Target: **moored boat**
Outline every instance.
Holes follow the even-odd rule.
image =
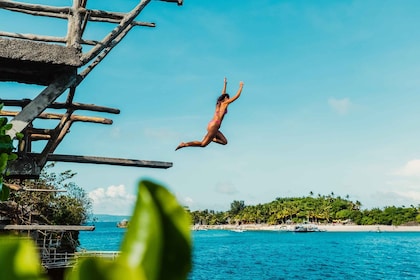
[[[294,227],[293,231],[298,233],[315,232],[320,232],[321,230],[314,224],[302,223],[304,224],[299,224]]]
[[[117,223],[117,227],[120,228],[127,228],[129,224],[129,221],[126,219],[125,219],[121,220],[121,221]]]

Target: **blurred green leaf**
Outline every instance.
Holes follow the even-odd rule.
[[[39,256],[33,243],[31,240],[22,239],[7,237],[0,237],[0,279],[9,280],[36,280],[47,279],[44,274],[39,260]]]
[[[110,280],[125,279],[129,280],[133,279],[138,280],[145,280],[147,279],[141,269],[131,269],[123,265],[122,263],[98,258],[88,257],[90,258],[81,259],[77,266],[72,270],[67,271],[65,279],[68,280]]]
[[[18,157],[18,155],[14,153],[12,153],[8,155],[8,161],[16,160]]]
[[[178,203],[173,195],[162,186],[147,180],[139,182],[138,196],[133,215],[130,220],[128,229],[121,245],[121,254],[114,262],[96,258],[86,258],[77,263],[76,267],[66,276],[66,280],[88,280],[93,279],[102,280],[136,279],[159,280],[169,280],[186,279],[191,268],[191,242],[190,219],[189,215]]]
[[[176,279],[186,279],[191,267],[191,246],[191,231],[190,227],[191,223],[189,214],[185,210],[177,201],[176,199],[168,190],[161,186],[146,181],[145,186],[151,192],[157,206],[158,206],[162,221],[164,238],[163,243],[164,244],[163,248],[159,279],[163,280]]]
[[[189,216],[171,193],[162,186],[147,180],[144,180],[139,183],[139,188],[137,201],[132,219],[130,221],[129,227],[121,247],[121,261],[127,262],[129,266],[136,267],[143,267],[145,273],[148,279],[170,280],[173,279],[186,279],[191,267],[191,243],[190,220]]]
[[[1,173],[6,169],[8,160],[9,157],[7,153],[1,153],[0,156],[0,173]]]
[[[124,263],[129,267],[133,269],[143,268],[145,274],[149,280],[157,279],[159,273],[163,242],[162,222],[160,216],[159,211],[150,191],[146,186],[149,182],[142,181],[139,185],[137,200],[135,207],[134,212],[130,221],[129,227],[123,240],[121,246],[121,254],[118,260],[119,262]]]
[[[4,187],[3,183],[1,181],[0,186],[0,201],[6,201],[9,197],[10,193],[10,189],[8,187]]]

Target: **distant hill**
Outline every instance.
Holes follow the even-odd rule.
[[[102,214],[94,214],[89,218],[89,222],[93,221],[93,219],[96,219],[96,222],[116,222],[116,223],[124,219],[130,220],[131,216],[116,215]]]

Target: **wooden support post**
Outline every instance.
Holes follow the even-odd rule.
[[[68,46],[78,49],[81,49],[81,28],[82,18],[79,9],[81,6],[81,0],[73,0],[73,3],[72,12],[69,16],[68,21],[67,45]]]
[[[90,156],[61,155],[57,154],[48,154],[48,161],[71,162],[83,163],[100,164],[112,165],[125,166],[140,167],[159,168],[166,169],[172,167],[173,163],[169,162],[152,161],[144,160],[125,159],[119,158],[110,158]]]
[[[127,27],[140,13],[151,0],[141,0],[139,4],[129,13],[122,19],[120,24],[115,28],[104,38],[100,44],[95,47],[86,54],[82,56],[82,64],[86,64],[95,57],[112,42],[115,38],[121,34]]]
[[[59,77],[51,84],[45,89],[31,102],[14,118],[9,122],[12,124],[12,128],[6,132],[10,137],[14,138],[16,134],[22,132],[28,125],[30,123],[56,99],[67,89],[74,84],[77,83],[77,76],[72,74],[64,74]]]

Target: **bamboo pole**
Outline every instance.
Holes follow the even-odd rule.
[[[91,10],[80,8],[79,11],[83,17],[87,14],[90,14],[89,21],[100,22],[114,23],[119,24],[125,15],[124,13],[116,12],[110,12],[99,10]],[[63,19],[68,19],[68,13],[59,13],[49,12],[35,11],[19,8],[11,8],[5,7],[4,9],[11,11],[23,13],[36,16],[42,16]],[[136,26],[152,27],[156,27],[155,23],[136,21],[132,21],[133,25]],[[0,9],[1,7],[1,1],[0,3]]]
[[[81,59],[83,64],[85,64],[91,60],[95,57],[104,49],[109,46],[109,44],[125,30],[129,25],[140,13],[151,0],[141,0],[139,4],[129,13],[125,15],[120,24],[109,33],[101,42],[101,44],[99,44],[86,54],[83,55]]]
[[[92,231],[96,228],[93,226],[89,226],[67,225],[37,225],[33,224],[35,225],[0,225],[0,230],[36,230],[57,231]]]
[[[12,128],[5,133],[13,138],[24,129],[43,111],[63,93],[69,87],[74,85],[79,82],[76,75],[62,74],[64,75],[59,76],[56,80],[45,89],[33,100],[25,107],[24,107],[20,113],[13,118],[10,122],[12,124]]]
[[[81,28],[82,18],[79,11],[81,0],[73,0],[73,5],[71,11],[72,11],[68,16],[68,26],[67,39],[66,37],[67,42],[67,46],[69,46],[77,49],[81,49],[81,43],[80,45],[81,35]]]
[[[67,103],[53,102],[46,108],[59,109],[65,109],[69,108],[73,110],[84,110],[100,112],[116,114],[120,114],[120,110],[119,109],[101,106],[99,106],[92,104],[86,104],[74,102],[72,103]],[[24,107],[32,101],[29,99],[14,100],[8,99],[1,99],[0,97],[0,103],[3,103],[5,107],[6,106],[15,106]]]
[[[142,160],[126,159],[118,158],[111,158],[91,156],[62,155],[58,154],[48,154],[48,161],[71,162],[84,163],[97,164],[116,165],[121,166],[142,167],[157,168],[161,168],[166,169],[172,167],[173,163],[169,162],[154,161]],[[31,155],[36,155],[35,153]]]
[[[61,14],[69,14],[72,10],[68,7],[62,7],[50,6],[34,4],[24,3],[15,1],[3,0],[1,1],[0,2],[0,8],[8,9],[11,8],[19,9],[23,12],[25,11],[29,11],[35,13],[44,12],[48,13]]]
[[[110,125],[114,122],[110,119],[99,117],[84,116],[74,115],[70,115],[69,119],[74,122],[85,122],[98,123]],[[62,119],[64,116],[64,114],[50,113],[41,113],[35,118],[44,119],[49,119],[53,120]],[[6,111],[2,110],[1,112],[0,110],[0,116],[12,117],[16,116],[20,113],[19,112],[11,111]]]
[[[0,31],[0,36],[8,37],[11,38],[24,39],[36,41],[45,42],[47,42],[66,43],[66,39],[62,37],[48,36],[19,33],[14,33],[10,32]],[[97,43],[93,43],[94,46]]]
[[[116,45],[126,36],[133,26],[132,24],[129,24],[122,33],[118,36],[111,42],[109,44],[106,48],[104,48],[102,52],[96,57],[94,61],[83,70],[79,75],[84,78],[85,77],[101,62]]]

